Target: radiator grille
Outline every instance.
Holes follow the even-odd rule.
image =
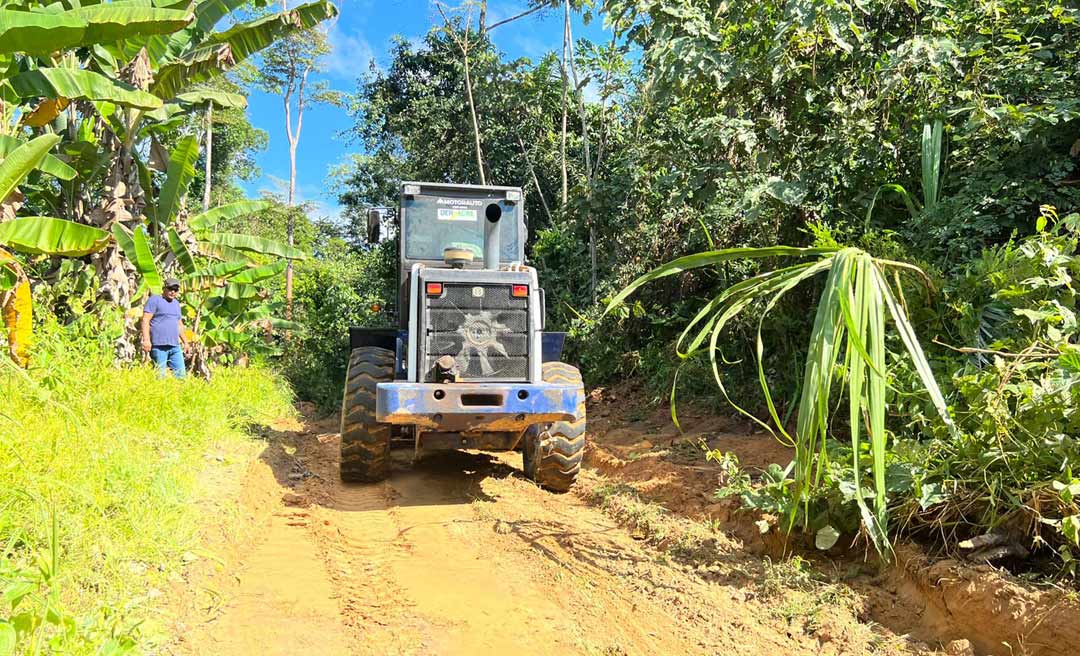
[[[433,381],[433,365],[439,357],[449,355],[455,358],[462,380],[513,381],[527,381],[529,377],[528,299],[511,297],[510,285],[445,283],[441,297],[426,297],[422,380]]]

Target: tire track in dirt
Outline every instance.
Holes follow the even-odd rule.
[[[192,634],[192,653],[255,654],[357,654],[514,655],[569,654],[624,656],[643,654],[868,654],[866,640],[835,640],[825,643],[787,626],[743,588],[751,581],[721,586],[667,562],[663,554],[641,543],[612,519],[573,494],[554,496],[520,476],[520,454],[441,453],[413,462],[411,451],[395,452],[391,479],[375,485],[347,485],[337,480],[337,433],[294,432],[277,434],[263,456],[279,487],[280,506],[246,561],[240,589],[211,631]]]

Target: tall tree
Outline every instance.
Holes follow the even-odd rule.
[[[289,161],[290,167],[287,206],[294,206],[296,202],[296,160],[303,127],[304,112],[312,104],[328,104],[338,106],[343,105],[343,96],[338,92],[331,90],[327,81],[313,79],[325,71],[325,58],[332,51],[326,33],[317,28],[292,35],[274,44],[262,54],[260,64],[249,80],[265,92],[281,97],[283,107],[285,131],[289,146]],[[291,261],[286,270],[286,313],[290,318],[293,292],[293,269]],[[286,227],[286,238],[289,245],[294,245],[295,222],[290,218]]]

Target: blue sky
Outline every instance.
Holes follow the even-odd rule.
[[[355,88],[357,79],[372,63],[384,69],[388,64],[388,53],[392,37],[399,34],[407,39],[418,39],[441,20],[438,10],[427,0],[337,0],[340,16],[327,27],[334,50],[327,60],[327,71],[324,77],[334,89],[351,93]],[[297,192],[299,200],[313,203],[322,215],[336,216],[339,212],[335,194],[327,187],[329,170],[359,148],[359,144],[349,144],[338,134],[352,125],[349,117],[340,109],[315,106],[307,108],[297,159]],[[270,136],[269,149],[256,156],[263,176],[245,185],[249,194],[255,196],[265,189],[285,193],[289,170],[282,103],[280,98],[253,90],[249,98],[248,116],[252,124],[267,131]],[[529,57],[534,61],[549,51],[561,49],[563,21],[561,11],[545,10],[492,30],[491,35],[496,46],[510,58]],[[587,26],[580,15],[574,15],[572,26],[574,39],[609,40],[611,35],[596,16]],[[495,0],[488,3],[488,25],[521,12],[528,6],[525,0]]]

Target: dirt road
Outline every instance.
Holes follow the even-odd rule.
[[[241,509],[255,519],[252,530],[233,542],[214,571],[192,577],[188,587],[214,591],[212,604],[196,593],[177,621],[181,638],[165,651],[180,654],[427,654],[450,655],[524,654],[634,655],[639,654],[818,654],[921,653],[916,646],[860,621],[849,599],[819,594],[769,595],[761,585],[769,564],[742,552],[737,542],[722,537],[713,544],[721,564],[707,570],[676,560],[636,530],[627,530],[590,501],[589,491],[604,483],[595,471],[585,471],[578,493],[555,495],[539,489],[520,475],[520,454],[447,453],[412,462],[411,451],[396,452],[394,471],[387,483],[347,486],[337,480],[337,434],[325,424],[293,431],[270,431],[261,460],[247,472]]]

